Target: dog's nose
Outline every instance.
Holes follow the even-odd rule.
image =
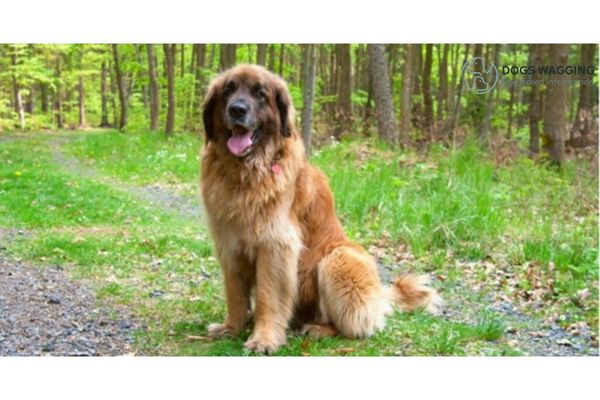
[[[249,107],[247,103],[241,100],[237,100],[230,104],[228,111],[231,117],[236,119],[245,117],[248,111]]]

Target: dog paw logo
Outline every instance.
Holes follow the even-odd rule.
[[[468,89],[477,94],[484,94],[489,92],[496,86],[498,79],[498,71],[494,63],[493,63],[486,69],[485,60],[481,57],[474,57],[468,61],[463,65],[462,72]]]

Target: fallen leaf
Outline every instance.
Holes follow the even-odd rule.
[[[548,333],[537,331],[531,331],[533,332],[529,332],[529,335],[533,337],[548,337]]]
[[[336,350],[337,353],[342,354],[348,354],[353,352],[356,350],[353,348],[340,348]]]
[[[189,340],[205,340],[208,338],[204,336],[189,335],[186,338]]]
[[[574,347],[574,344],[570,341],[567,339],[560,339],[556,340],[556,343],[560,345],[571,346],[569,347]]]

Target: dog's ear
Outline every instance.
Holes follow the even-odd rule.
[[[216,79],[210,86],[208,90],[202,106],[203,114],[202,112],[204,128],[206,135],[206,142],[210,141],[214,139],[214,133],[215,129],[214,124],[214,113],[217,101],[219,90],[221,84],[220,79]]]
[[[280,126],[281,134],[285,137],[291,137],[291,115],[290,117],[291,109],[291,101],[289,93],[287,88],[284,82],[280,81],[277,86],[276,93],[276,103],[279,115],[280,122]]]

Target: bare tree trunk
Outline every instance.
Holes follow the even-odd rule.
[[[40,90],[41,106],[41,110],[44,115],[48,112],[48,84],[44,83],[40,83]]]
[[[586,144],[584,138],[591,133],[593,125],[592,102],[591,100],[594,89],[592,84],[588,85],[580,84],[578,104],[570,136],[569,145],[576,147],[580,147]],[[594,60],[596,44],[581,44],[581,50],[580,61],[582,66],[595,66]],[[582,76],[582,79],[593,80],[593,75],[587,74]]]
[[[456,95],[454,101],[454,108],[451,123],[448,127],[449,127],[449,131],[453,144],[455,139],[455,133],[456,127],[460,117],[461,105],[461,101],[463,89],[464,77],[464,72],[461,68],[460,78],[458,80],[458,84],[456,90]],[[464,59],[462,64],[463,66],[467,63],[468,59],[469,49],[470,45],[466,43],[465,49]]]
[[[386,141],[393,147],[396,143],[396,133],[397,127],[395,118],[387,63],[385,55],[385,46],[382,44],[369,44],[368,49],[370,61],[370,69],[373,80],[373,92],[375,100],[378,125],[379,136]]]
[[[143,58],[142,54],[141,49],[143,45],[141,43],[140,45],[136,44],[134,46],[135,49],[136,59],[140,67],[143,65]],[[148,108],[148,96],[149,98],[147,85],[146,85],[142,83],[141,85],[142,91],[142,101],[144,108]]]
[[[166,125],[165,132],[165,136],[171,136],[173,132],[174,125],[175,119],[175,106],[174,87],[175,71],[174,71],[176,52],[176,45],[172,44],[164,44],[164,49],[166,60],[167,73],[168,93],[168,108]]]
[[[530,93],[528,114],[530,135],[529,142],[529,155],[532,157],[539,153],[539,140],[540,136],[539,123],[541,119],[542,104],[541,101],[541,94],[538,85],[532,85]],[[529,46],[529,52],[531,59],[530,65],[537,66],[542,65],[543,53],[543,44],[534,44]],[[532,77],[533,80],[539,80],[539,75],[536,68],[535,72]]]
[[[509,101],[508,108],[508,114],[507,123],[508,127],[506,136],[509,140],[512,136],[513,116],[513,111],[515,100],[515,84],[511,85]],[[513,45],[513,50],[514,54],[513,65],[516,65],[516,58],[517,60],[516,51],[516,45]]]
[[[236,62],[236,44],[220,44],[220,66],[221,70],[225,70],[234,66]]]
[[[484,147],[488,147],[490,143],[491,119],[494,107],[494,92],[489,92],[484,94],[485,98],[485,113],[483,117],[483,121],[479,133],[479,141]],[[493,47],[493,62],[495,66],[499,65],[499,56],[502,45],[496,44]],[[489,69],[489,65],[488,59],[491,59],[492,45],[487,45],[486,60],[485,66]]]
[[[55,111],[57,128],[61,130],[64,126],[63,116],[62,111],[63,107],[62,102],[63,90],[63,86],[61,78],[61,62],[60,55],[57,55],[56,62],[56,71],[57,81],[55,101]]]
[[[257,50],[256,63],[260,65],[265,65],[267,48],[268,44],[257,44]]]
[[[127,126],[128,112],[128,97],[126,93],[125,82],[124,84],[123,79],[122,72],[120,66],[120,60],[117,43],[112,45],[113,52],[114,64],[117,84],[118,92],[120,103],[120,116],[118,128],[119,130],[123,130]]]
[[[399,140],[402,146],[408,146],[410,142],[410,133],[411,111],[412,106],[411,102],[412,80],[412,75],[413,49],[413,45],[407,44],[405,45],[404,66],[402,76],[402,100],[401,107],[402,115],[401,119],[400,136]]]
[[[422,60],[422,44],[415,44],[413,48],[413,54],[414,60],[413,60],[412,83],[413,86],[412,93],[413,98],[411,115],[412,121],[412,125],[419,129],[423,128],[423,115],[421,93],[422,95],[421,87],[422,89],[421,82],[422,78],[421,74]]]
[[[284,59],[285,51],[285,44],[280,44],[279,63],[278,68],[278,72],[279,76],[283,76]]]
[[[441,122],[444,118],[444,112],[446,105],[445,105],[447,98],[448,94],[448,56],[450,44],[441,44],[439,49],[443,54],[439,63],[439,90],[437,102],[437,121]]]
[[[340,74],[340,81],[338,103],[338,121],[341,128],[340,134],[345,131],[350,129],[352,118],[352,105],[351,101],[352,85],[351,48],[349,44],[338,44],[337,47],[339,58],[338,58]]]
[[[268,46],[268,51],[269,55],[268,62],[268,68],[271,72],[275,72],[275,45],[273,44],[269,45]]]
[[[180,77],[183,78],[185,73],[185,44],[182,43],[181,46],[181,60]]]
[[[86,126],[85,111],[85,97],[84,88],[83,77],[80,73],[79,77],[78,88],[78,94],[79,124],[79,128],[83,128]]]
[[[568,88],[562,81],[568,79],[568,75],[557,75],[553,78],[558,81],[558,84],[548,85],[544,114],[544,149],[549,155],[553,163],[562,166],[565,157],[564,148],[564,143],[566,131],[567,92]],[[563,44],[557,44],[555,45],[549,45],[549,65],[557,66],[564,65],[568,65],[568,53],[569,45]]]
[[[423,74],[423,90],[424,112],[424,126],[427,135],[431,138],[433,126],[433,103],[431,91],[431,80],[432,58],[433,58],[432,54],[433,44],[427,44],[426,47],[425,60]]]
[[[302,45],[302,51],[303,55],[302,66],[303,94],[302,125],[302,135],[307,155],[310,155],[311,151],[312,124],[313,118],[314,91],[315,87],[316,63],[316,45],[312,44]]]
[[[20,129],[24,131],[25,125],[25,112],[22,98],[21,89],[17,81],[16,72],[12,72],[12,77],[13,89],[15,110],[19,117],[19,121]],[[17,64],[17,57],[15,52],[13,50],[12,57],[12,65],[14,68]]]
[[[101,118],[100,127],[106,128],[110,126],[108,119],[108,113],[107,94],[108,90],[107,85],[107,75],[108,71],[107,70],[106,61],[102,61],[101,66]]]
[[[158,126],[160,111],[160,100],[159,98],[160,94],[157,74],[156,57],[154,53],[154,49],[152,44],[147,44],[146,47],[147,52],[148,66],[150,85],[150,129],[153,133],[158,130]]]

